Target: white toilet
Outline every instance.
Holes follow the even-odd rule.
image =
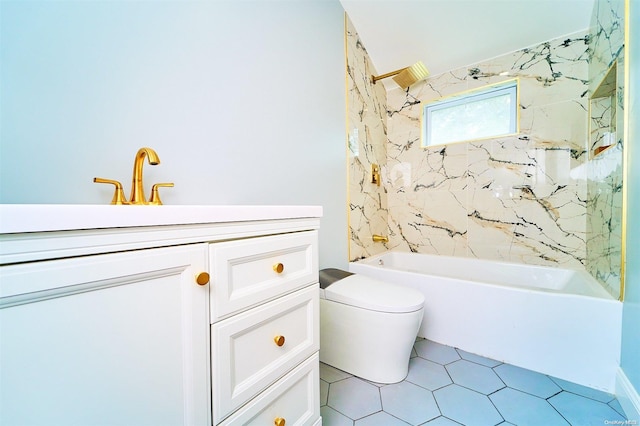
[[[377,280],[372,278],[335,269],[323,269],[320,274],[320,361],[356,376],[377,383],[395,383],[403,380],[407,375],[411,352],[424,314],[424,297],[422,293],[414,289]]]

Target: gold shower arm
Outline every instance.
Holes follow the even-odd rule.
[[[401,69],[384,74],[377,76],[372,75],[372,82],[375,83],[379,80],[387,78],[398,74],[403,71],[407,69],[409,67],[406,67]]]

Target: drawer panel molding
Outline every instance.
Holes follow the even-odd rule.
[[[213,244],[210,245],[210,269],[212,277],[210,293],[211,321],[213,323],[266,301],[271,300],[317,281],[317,243],[317,231],[308,231]]]
[[[226,417],[310,356],[319,350],[318,289],[313,285],[291,294],[215,324],[211,326],[213,400],[214,424]],[[285,337],[281,347],[277,341],[280,336]]]
[[[221,426],[273,425],[275,417],[285,419],[286,425],[307,426],[316,425],[320,416],[319,387],[319,359],[316,353],[254,399],[221,424]]]

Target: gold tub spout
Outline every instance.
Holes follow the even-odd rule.
[[[148,204],[147,200],[144,193],[143,178],[143,166],[145,157],[147,158],[150,165],[156,165],[160,163],[160,160],[156,152],[152,148],[144,147],[139,149],[136,155],[134,163],[132,185],[130,200],[130,204]]]
[[[379,242],[388,243],[388,237],[383,236],[375,234],[373,234],[372,238],[374,242]]]

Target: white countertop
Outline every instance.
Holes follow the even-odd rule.
[[[208,205],[121,206],[111,205],[36,204],[0,204],[0,234],[13,233],[105,228],[212,223],[221,223],[302,218],[318,218],[322,216],[322,206],[269,206],[247,205],[224,206]]]

